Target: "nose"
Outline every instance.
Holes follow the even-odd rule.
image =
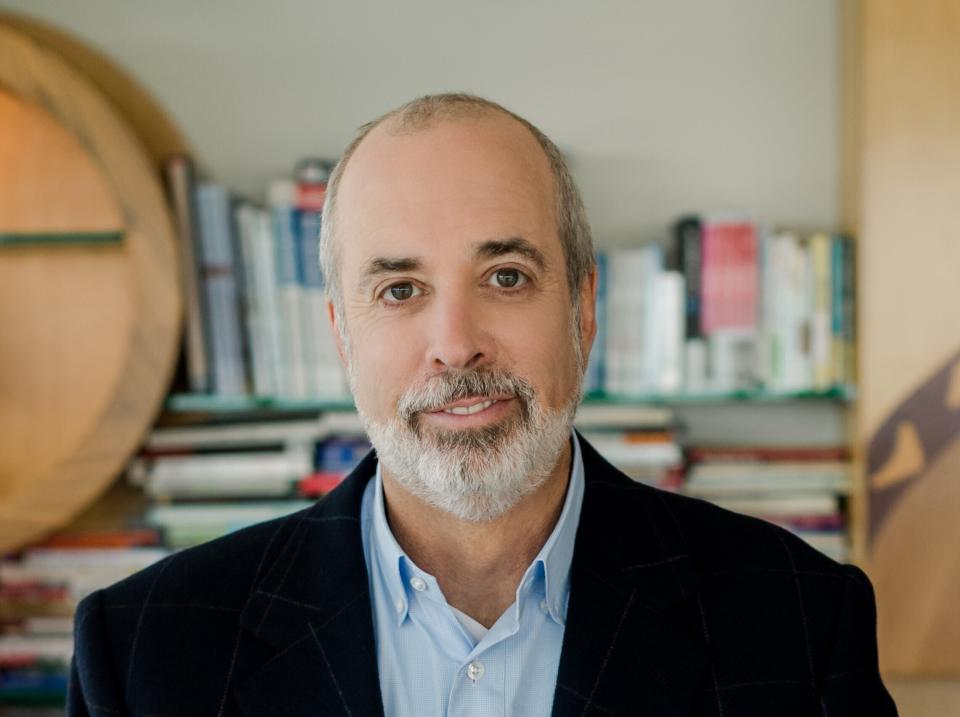
[[[434,301],[430,318],[428,352],[426,357],[431,369],[438,371],[453,369],[475,369],[493,360],[493,345],[482,309],[477,302],[468,297],[448,297]]]

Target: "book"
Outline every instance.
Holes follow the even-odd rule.
[[[699,216],[692,215],[683,217],[674,224],[674,242],[677,259],[677,268],[682,274],[685,280],[684,293],[684,326],[686,339],[695,339],[702,336],[701,325],[702,273],[701,248],[702,236],[702,224]]]
[[[657,335],[656,278],[663,269],[662,248],[656,244],[649,244],[639,248],[619,249],[608,254],[607,325],[605,350],[606,366],[604,382],[604,393],[612,395],[638,395],[655,393],[660,366],[659,344]]]
[[[681,449],[671,436],[662,434],[651,440],[643,435],[622,430],[622,432],[584,432],[584,438],[608,461],[621,469],[626,466],[646,466],[669,467],[681,464],[683,457]]]
[[[349,394],[341,367],[328,317],[326,293],[319,255],[319,241],[322,219],[322,212],[331,163],[308,158],[300,161],[297,167],[296,238],[299,254],[299,277],[302,288],[301,332],[303,336],[302,346],[306,377],[306,389],[309,396],[324,398],[341,398]]]
[[[684,298],[685,288],[683,275],[676,271],[663,271],[656,275],[655,280],[653,319],[658,347],[655,386],[657,393],[666,395],[679,392],[683,389],[685,340],[684,331]]]
[[[324,416],[309,420],[282,420],[206,425],[155,428],[147,437],[141,455],[161,455],[167,453],[188,453],[198,448],[225,449],[241,447],[260,448],[286,445],[292,443],[310,443],[321,440],[327,433]]]
[[[287,497],[294,493],[297,482],[313,471],[313,458],[309,449],[304,447],[299,449],[289,448],[283,451],[227,453],[180,456],[172,455],[149,460],[143,469],[144,475],[138,479],[146,494],[153,499],[173,500],[177,499],[261,497]]]
[[[312,505],[312,501],[302,500],[284,500],[280,501],[237,502],[221,502],[210,504],[195,504],[155,505],[149,509],[146,518],[147,523],[163,530],[167,545],[174,550],[190,547],[254,524],[285,516]]]
[[[807,247],[812,275],[812,314],[810,318],[810,329],[812,372],[812,387],[817,390],[826,389],[835,383],[833,352],[834,347],[832,324],[833,316],[832,307],[833,293],[832,288],[834,281],[832,267],[832,238],[825,233],[819,232],[812,235],[807,242]]]
[[[208,342],[208,328],[204,322],[207,314],[202,286],[202,265],[194,168],[191,159],[184,155],[175,155],[166,160],[164,167],[168,191],[173,209],[179,252],[181,284],[183,288],[185,303],[184,347],[187,370],[188,385],[191,392],[206,393],[211,389]]]
[[[850,458],[849,448],[845,446],[745,446],[701,446],[693,447],[688,450],[688,459],[692,462],[700,463],[707,462],[738,462],[736,463],[783,461],[797,462],[846,461]]]
[[[282,390],[284,359],[281,353],[284,345],[281,339],[279,297],[275,264],[275,252],[269,217],[265,211],[246,202],[239,202],[235,208],[235,222],[237,227],[241,261],[245,283],[244,321],[249,341],[253,394],[270,397],[280,395]]]
[[[707,340],[708,354],[708,384],[712,390],[721,392],[755,388],[761,382],[758,346],[760,283],[760,255],[758,231],[754,223],[742,218],[705,215],[701,218],[701,273],[700,330]]]
[[[199,215],[203,285],[208,314],[205,324],[209,329],[211,352],[211,388],[214,393],[224,395],[245,395],[247,391],[244,363],[243,337],[240,319],[238,285],[232,235],[231,198],[224,186],[211,182],[203,182],[198,185],[196,192]]]
[[[597,292],[595,310],[595,315],[597,330],[591,350],[584,380],[584,394],[598,394],[603,392],[604,388],[606,367],[607,318],[607,304],[608,278],[607,257],[605,253],[600,252],[595,256],[597,275]]]
[[[297,188],[293,180],[276,180],[269,186],[269,199],[272,231],[275,247],[276,283],[279,291],[280,339],[285,360],[281,374],[281,396],[292,399],[305,398],[309,396],[306,373],[304,339],[300,330],[305,320],[302,315],[305,302],[303,295],[304,289],[299,277],[300,254],[297,240],[298,230],[298,220],[296,212]]]
[[[725,462],[692,465],[688,471],[684,489],[687,494],[703,497],[733,496],[818,493],[842,494],[849,493],[851,486],[849,464],[834,462],[807,462],[745,463]]]

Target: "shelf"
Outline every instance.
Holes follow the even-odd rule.
[[[856,392],[854,386],[835,386],[824,390],[809,390],[793,392],[772,392],[761,389],[744,390],[721,392],[705,392],[666,394],[649,394],[616,396],[588,394],[584,400],[584,405],[653,405],[670,407],[674,406],[737,403],[784,403],[798,401],[817,401],[850,402],[855,398]]]
[[[597,395],[586,395],[583,406],[660,406],[665,407],[746,403],[784,403],[798,401],[814,401],[849,402],[855,397],[854,386],[838,386],[822,391],[805,391],[789,393],[773,393],[760,390],[687,394],[619,396]],[[240,396],[229,396],[206,394],[173,394],[168,398],[165,408],[168,413],[211,413],[220,414],[265,412],[292,413],[350,411],[355,409],[350,399],[332,400],[290,399],[274,397]]]
[[[123,243],[123,231],[113,231],[111,232],[0,232],[0,247],[7,246],[82,246]]]

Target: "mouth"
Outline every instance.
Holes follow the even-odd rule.
[[[422,413],[432,421],[442,425],[464,427],[474,427],[488,424],[501,419],[509,410],[509,406],[515,401],[514,397],[506,395],[497,396],[474,396],[465,398]]]

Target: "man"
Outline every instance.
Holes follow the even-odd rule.
[[[608,464],[572,429],[586,357],[594,339],[596,278],[589,231],[578,194],[556,147],[530,124],[490,102],[469,95],[423,97],[362,128],[330,179],[321,245],[331,320],[360,415],[375,449],[337,490],[309,509],[178,554],[86,599],[78,610],[69,706],[71,714],[214,715],[893,715],[897,712],[878,675],[873,590],[861,570],[836,564],[772,525],[634,483]]]

